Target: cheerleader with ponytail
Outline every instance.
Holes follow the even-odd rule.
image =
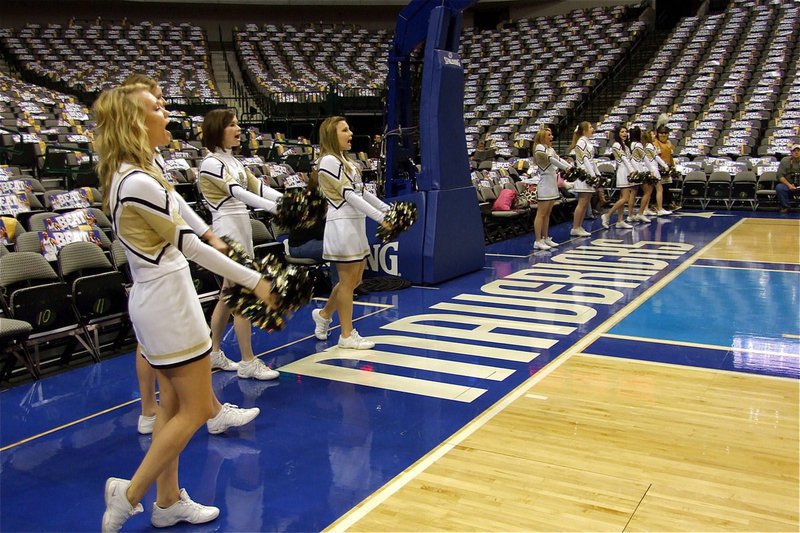
[[[575,149],[576,166],[581,167],[591,178],[598,178],[600,174],[594,159],[594,148],[588,138],[594,133],[594,127],[590,122],[584,121],[577,126],[573,134],[570,150]],[[573,191],[578,197],[578,203],[574,213],[573,226],[569,235],[577,237],[586,237],[592,235],[582,227],[582,226],[591,198],[595,191],[595,187],[578,178],[575,182]]]
[[[616,175],[616,186],[620,191],[619,199],[615,202],[608,212],[601,216],[602,225],[608,229],[610,225],[610,216],[616,212],[617,216],[616,229],[632,229],[631,225],[625,222],[623,213],[625,205],[629,203],[629,195],[633,195],[635,201],[636,189],[636,185],[629,181],[629,177],[635,175],[637,172],[630,160],[631,153],[628,142],[628,129],[621,125],[614,129],[614,138],[615,142],[612,146],[613,153],[617,164]]]

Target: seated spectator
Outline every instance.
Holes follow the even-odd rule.
[[[780,205],[780,213],[788,213],[790,206],[790,195],[798,195],[798,185],[800,185],[800,143],[794,143],[791,148],[791,155],[783,158],[779,165],[777,173],[779,183],[776,184],[775,189]]]

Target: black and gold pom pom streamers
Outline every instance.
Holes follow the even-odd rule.
[[[227,237],[222,237],[228,246],[228,257],[240,264],[257,271],[272,282],[272,292],[277,296],[277,306],[273,309],[257,298],[249,289],[237,285],[222,290],[222,298],[234,313],[242,315],[255,326],[270,331],[282,329],[286,324],[285,316],[311,301],[314,281],[309,268],[292,265],[284,265],[276,254],[269,254],[260,260],[255,260],[249,256],[240,244]]]
[[[632,185],[637,185],[642,184],[644,180],[645,174],[650,174],[643,172],[633,172],[628,177],[628,182]]]
[[[390,204],[389,210],[384,213],[384,223],[389,226],[388,230],[384,225],[379,225],[377,231],[376,236],[382,243],[386,243],[395,239],[401,233],[409,228],[417,219],[417,209],[415,204],[411,202],[397,202]]]
[[[669,169],[668,174],[671,179],[677,181],[682,181],[685,177],[683,173],[678,170],[677,167],[674,166]]]
[[[646,171],[648,172],[643,172],[639,174],[641,179],[641,183],[651,185],[653,185],[659,182],[660,178],[656,177],[652,172]]]
[[[563,176],[564,181],[572,183],[578,180],[586,182],[593,177],[582,168],[578,166],[574,166],[567,171]]]
[[[305,228],[312,227],[324,214],[326,207],[325,198],[315,189],[311,189],[304,187],[287,189],[278,203],[277,210],[274,220],[278,225],[289,228]]]

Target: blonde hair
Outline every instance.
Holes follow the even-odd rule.
[[[332,116],[325,119],[320,126],[319,132],[320,138],[320,150],[319,157],[320,159],[326,155],[331,155],[335,157],[347,168],[348,161],[345,155],[342,151],[339,145],[337,127],[340,122],[347,121],[343,116]]]
[[[96,169],[103,194],[103,209],[109,213],[110,182],[122,163],[127,163],[143,170],[157,178],[161,175],[153,161],[154,151],[150,145],[148,131],[145,125],[145,110],[141,102],[135,97],[140,93],[150,91],[145,84],[133,84],[119,87],[103,91],[93,105],[92,110],[96,123],[94,144],[98,157]]]
[[[543,125],[537,132],[535,136],[533,141],[534,145],[540,144],[546,146],[546,138],[547,132],[552,130],[548,127]]]
[[[578,124],[573,134],[570,146],[568,151],[573,149],[576,145],[581,136],[583,136],[587,130],[591,127],[591,123],[587,121],[583,121]]]
[[[150,92],[154,92],[158,86],[158,82],[154,79],[143,74],[137,73],[132,73],[126,77],[122,84],[124,86],[140,84],[147,86]]]

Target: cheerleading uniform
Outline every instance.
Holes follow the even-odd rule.
[[[249,215],[248,206],[264,209],[273,214],[277,211],[277,202],[283,195],[265,184],[246,169],[242,163],[232,155],[232,151],[218,149],[215,153],[207,155],[201,163],[199,175],[199,188],[211,211],[213,231],[220,236],[227,236],[241,244],[251,257],[254,252],[253,248],[252,229]]]
[[[196,212],[190,207],[186,201],[180,194],[176,194],[175,199],[179,209],[180,215],[196,235],[201,236],[205,234],[210,228]],[[166,169],[166,163],[162,155],[157,150],[154,160],[155,165],[157,166],[165,180],[170,184],[174,186],[175,182],[171,175]]]
[[[567,170],[572,166],[569,163],[559,157],[553,148],[538,143],[535,148],[534,159],[540,171],[540,180],[537,187],[537,196],[539,201],[557,200],[560,196],[557,181],[556,169]]]
[[[666,163],[661,158],[657,152],[653,143],[647,143],[644,148],[645,156],[645,162],[649,171],[651,172],[656,179],[661,180],[661,175],[659,170],[659,166],[666,167]]]
[[[575,147],[576,160],[578,165],[588,174],[593,177],[598,177],[600,173],[594,160],[594,147],[590,141],[583,135],[578,141]],[[587,184],[584,180],[576,179],[573,190],[574,193],[595,193],[595,188]]]
[[[113,229],[125,250],[134,284],[129,295],[129,312],[142,353],[152,366],[162,368],[178,366],[204,357],[211,348],[209,330],[191,278],[187,258],[249,289],[255,288],[261,278],[259,274],[240,265],[200,241],[180,214],[180,197],[163,176],[155,177],[141,169],[124,163],[113,176],[110,187],[110,201]]]
[[[646,172],[649,170],[645,161],[645,152],[644,147],[641,142],[633,142],[631,145],[631,161],[636,171],[641,173]]]
[[[628,180],[628,176],[637,170],[630,161],[631,152],[629,147],[625,146],[623,147],[619,142],[615,142],[612,146],[612,150],[616,163],[617,161],[616,178],[616,187],[619,189],[632,187],[637,185],[631,184]]]
[[[356,262],[364,260],[369,254],[369,245],[366,234],[366,216],[381,224],[389,206],[364,189],[360,174],[353,163],[344,163],[335,156],[329,154],[320,158],[318,175],[320,188],[328,204],[323,244],[323,258],[328,261],[341,262]]]

